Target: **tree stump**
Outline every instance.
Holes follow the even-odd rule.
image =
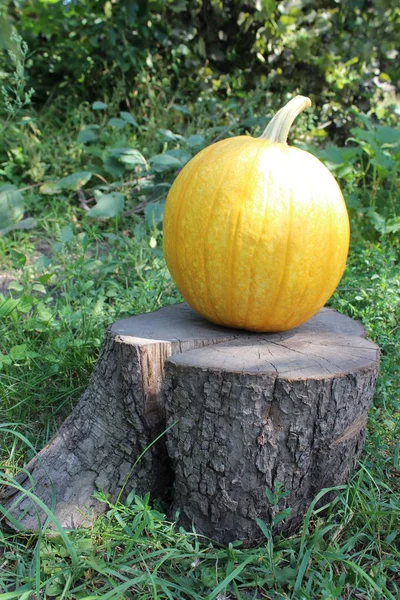
[[[279,508],[291,507],[291,514],[278,526],[284,531],[294,531],[318,490],[345,482],[354,467],[364,442],[368,408],[372,399],[378,370],[379,351],[376,345],[365,339],[363,327],[358,323],[329,309],[323,309],[306,324],[282,334],[256,334],[219,327],[205,321],[184,303],[116,322],[107,330],[103,348],[87,388],[71,415],[49,443],[16,478],[26,489],[30,489],[50,507],[55,496],[54,513],[63,526],[69,528],[88,524],[107,507],[93,497],[93,492],[101,490],[113,501],[118,497],[124,498],[131,490],[140,495],[148,493],[170,502],[170,516],[180,509],[180,523],[189,529],[194,524],[198,532],[225,543],[239,538],[250,545],[260,537],[256,517],[270,523],[271,513],[265,490],[273,491],[279,481],[288,493]],[[6,508],[28,529],[37,529],[44,516],[29,499],[9,488],[2,494]]]

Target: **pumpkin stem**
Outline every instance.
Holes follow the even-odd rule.
[[[282,109],[281,108],[269,123],[260,138],[274,142],[282,143],[286,144],[289,131],[296,117],[305,109],[311,106],[311,100],[307,97],[299,95],[290,100]]]

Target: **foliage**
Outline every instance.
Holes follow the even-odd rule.
[[[119,111],[115,117],[111,107],[97,101],[90,107],[83,107],[72,115],[74,123],[69,122],[50,143],[46,143],[48,125],[38,120],[33,124],[21,126],[10,133],[9,139],[19,140],[20,148],[7,152],[0,172],[6,183],[0,187],[0,230],[31,227],[49,204],[62,201],[70,203],[72,211],[76,212],[76,205],[90,217],[105,218],[145,214],[147,226],[161,225],[164,202],[171,183],[179,170],[205,145],[223,136],[255,132],[264,119],[254,115],[254,106],[242,107],[242,102],[216,102],[196,102],[190,109],[181,105],[172,106],[168,114],[160,102],[159,124],[146,117],[135,118],[129,111]],[[342,147],[331,142],[319,147],[320,129],[313,127],[312,115],[308,131],[300,124],[297,128],[298,145],[317,155],[330,169],[345,188],[348,207],[364,236],[372,239],[381,234],[395,238],[400,228],[400,204],[396,192],[400,160],[400,135],[397,127],[376,123],[371,117],[352,109],[353,120],[346,146]],[[55,165],[52,157],[57,146],[58,161]]]
[[[341,148],[331,143],[322,148],[307,148],[323,161],[342,184],[346,192],[346,199],[351,215],[362,229],[364,236],[373,237],[378,234],[395,236],[400,229],[400,205],[396,190],[399,173],[400,161],[400,132],[398,128],[377,124],[365,115],[353,110],[355,126],[351,127],[346,147]]]
[[[394,4],[386,0],[371,3],[365,0],[337,4],[328,0],[286,0],[279,2],[272,0],[244,3],[240,0],[187,0],[115,1],[93,0],[87,1],[9,0],[8,17],[31,48],[30,74],[41,103],[54,96],[95,100],[103,96],[110,98],[110,90],[118,90],[119,100],[131,105],[148,94],[166,93],[171,97],[184,91],[185,96],[192,99],[202,92],[241,97],[258,86],[276,97],[285,95],[286,91],[307,93],[321,99],[321,123],[329,122],[330,133],[341,129],[348,119],[345,108],[355,103],[364,110],[377,110],[384,89],[394,90],[392,83],[399,78],[396,44],[400,31],[400,14]]]
[[[7,86],[3,85],[0,90],[2,98],[4,111],[8,117],[2,125],[2,129],[0,131],[0,135],[4,133],[11,120],[17,116],[21,109],[31,104],[31,100],[34,93],[33,89],[26,91],[26,86],[25,63],[28,53],[28,47],[25,41],[18,35],[14,33],[10,37],[10,41],[16,45],[16,52],[10,49],[8,51],[8,55],[14,66],[14,70],[11,77],[10,85]]]

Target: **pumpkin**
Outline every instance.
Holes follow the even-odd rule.
[[[338,184],[327,168],[312,154],[287,144],[289,130],[296,116],[312,104],[308,98],[297,96],[275,115],[260,138],[237,136],[214,143],[194,156],[177,176],[168,194],[163,221],[163,247],[166,263],[180,293],[190,306],[208,320],[220,325],[260,332],[279,332],[295,327],[311,318],[329,299],[342,277],[349,247],[349,220],[344,200]]]

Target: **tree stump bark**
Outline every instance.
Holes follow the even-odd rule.
[[[120,495],[123,500],[132,489],[140,496],[150,491],[154,497],[165,497],[171,489],[173,476],[163,437],[156,443],[153,443],[166,427],[162,396],[165,360],[172,354],[229,340],[236,334],[208,323],[185,305],[176,305],[150,313],[118,321],[107,329],[103,347],[86,390],[73,411],[50,441],[17,477],[17,482],[33,492],[50,508],[55,494],[54,514],[63,527],[72,528],[91,524],[94,518],[104,512],[107,506],[93,498],[94,491],[103,491],[113,503]],[[9,488],[0,493],[0,500],[27,529],[36,530],[43,521],[44,515],[32,501]]]
[[[288,493],[278,508],[292,507],[292,513],[278,526],[284,531],[293,531],[318,490],[345,482],[354,467],[364,442],[368,408],[373,396],[378,369],[379,349],[366,339],[361,325],[329,309],[323,309],[305,325],[281,334],[255,334],[219,327],[206,322],[186,305],[182,304],[116,322],[107,331],[103,348],[87,388],[71,415],[50,442],[26,467],[27,473],[18,475],[19,482],[50,506],[55,496],[54,513],[63,526],[69,528],[88,524],[107,507],[93,498],[93,491],[102,490],[113,502],[119,496],[123,499],[131,490],[140,495],[151,492],[153,497],[171,498],[170,515],[180,509],[180,523],[189,529],[193,522],[198,532],[224,543],[237,539],[252,544],[260,537],[256,517],[270,523],[271,513],[265,490],[273,491],[279,481]],[[30,500],[9,488],[3,495],[5,507],[28,529],[37,529],[44,516]]]

